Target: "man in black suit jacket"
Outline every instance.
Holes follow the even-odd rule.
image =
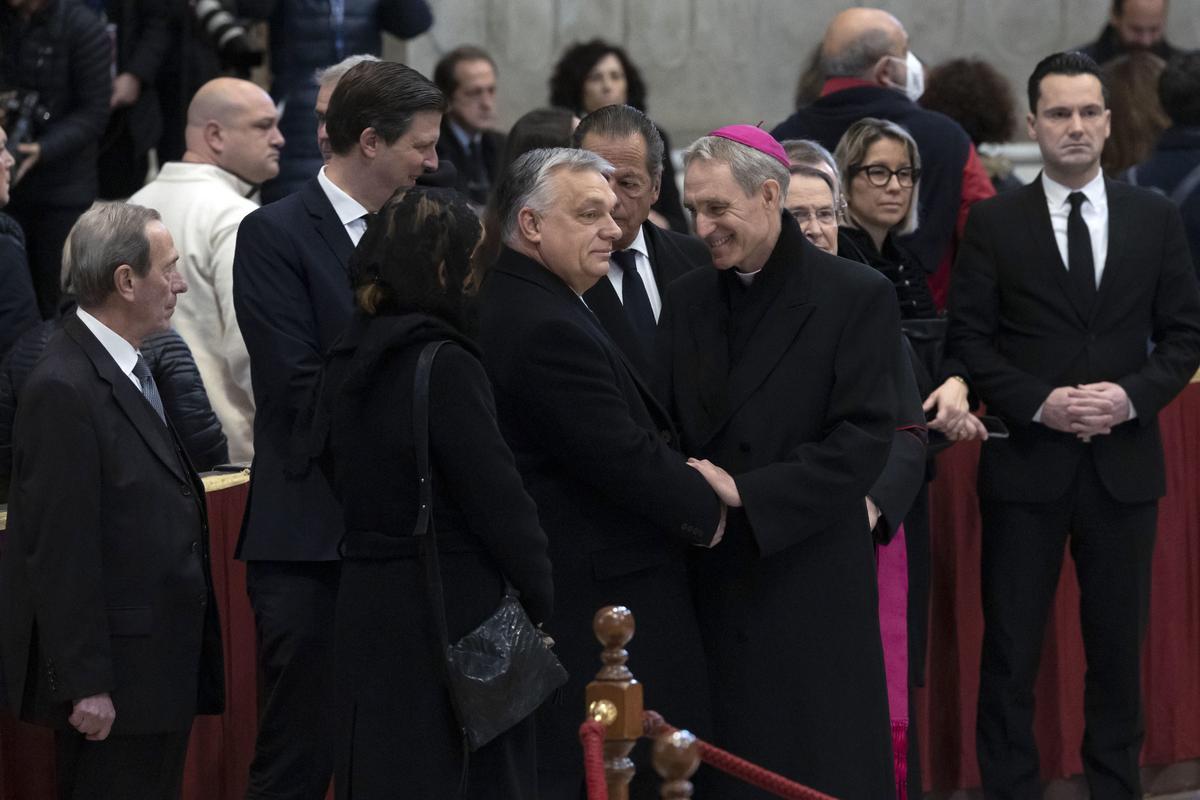
[[[662,298],[669,283],[691,269],[709,263],[707,250],[697,238],[665,230],[648,221],[650,210],[659,196],[663,170],[664,143],[658,129],[642,112],[628,105],[613,105],[600,108],[585,117],[574,132],[575,146],[597,153],[615,167],[610,183],[618,201],[612,215],[622,232],[614,245],[608,275],[584,294],[585,300],[614,341],[647,378],[653,375],[651,363]]]
[[[895,427],[898,310],[891,284],[874,270],[822,252],[809,243],[783,204],[790,178],[784,149],[761,130],[740,124],[719,130],[688,147],[684,197],[717,269],[690,271],[667,291],[660,338],[661,395],[679,426],[683,451],[706,459],[699,465],[730,509],[725,542],[698,558],[693,582],[713,695],[715,741],[754,762],[841,799],[893,797],[892,747],[878,617],[874,551],[864,499],[885,466]],[[758,798],[761,793],[724,777],[710,792],[723,798]]]
[[[448,99],[437,147],[438,157],[454,164],[457,170],[455,187],[480,208],[486,204],[492,186],[497,179],[506,137],[492,128],[497,122],[496,101],[497,80],[495,63],[489,54],[479,47],[465,45],[454,49],[441,58],[434,69],[433,81]]]
[[[1156,414],[1186,385],[1200,363],[1200,305],[1179,213],[1165,197],[1104,179],[1098,163],[1110,125],[1101,73],[1093,60],[1077,52],[1045,58],[1030,76],[1028,130],[1041,149],[1045,172],[1031,184],[974,207],[954,274],[950,348],[966,365],[983,404],[1007,421],[1012,438],[989,443],[981,455],[978,479],[982,518],[982,576],[985,625],[977,729],[977,750],[985,793],[998,798],[1040,798],[1039,763],[1033,732],[1033,694],[1047,613],[1057,585],[1065,543],[1069,542],[1081,591],[1080,612],[1087,664],[1083,761],[1092,798],[1140,797],[1138,758],[1142,739],[1139,651],[1145,629],[1157,502],[1166,489]]]
[[[292,434],[298,413],[308,406],[326,350],[338,339],[352,315],[353,301],[347,270],[350,257],[372,214],[399,188],[412,186],[422,172],[437,167],[435,148],[444,98],[432,83],[403,64],[365,61],[347,71],[330,98],[326,126],[333,154],[329,163],[296,193],[247,215],[239,229],[234,260],[234,305],[250,358],[256,409],[250,496],[236,555],[247,562],[247,588],[255,614],[263,695],[255,757],[251,767],[249,797],[322,798],[332,775],[332,624],[339,570],[337,546],[343,532],[343,514],[320,471],[292,467]]]
[[[25,383],[14,427],[14,479],[0,585],[3,661],[12,706],[23,719],[54,727],[60,798],[175,798],[179,795],[190,727],[195,713],[219,713],[225,704],[220,631],[210,569],[204,489],[163,409],[157,389],[138,348],[148,335],[167,329],[177,295],[188,288],[176,270],[177,255],[169,233],[154,211],[135,205],[101,204],[86,212],[72,229],[70,259],[80,308],[65,320]]]
[[[582,752],[577,737],[585,686],[602,665],[590,620],[606,604],[624,604],[633,611],[638,626],[630,666],[647,688],[646,705],[704,737],[708,727],[707,689],[699,633],[689,596],[685,563],[688,545],[712,545],[719,537],[725,511],[704,480],[669,444],[676,440],[670,420],[632,364],[614,344],[580,296],[608,272],[610,246],[621,234],[611,215],[616,199],[604,177],[609,165],[593,153],[565,148],[532,151],[515,161],[499,190],[503,248],[484,285],[480,305],[480,336],[486,367],[495,389],[498,417],[548,537],[557,599],[553,616],[545,624],[557,641],[557,651],[570,676],[564,700],[543,707],[538,720],[539,784],[542,798],[580,798],[583,788]],[[651,769],[635,780],[634,795],[647,798],[658,796]]]

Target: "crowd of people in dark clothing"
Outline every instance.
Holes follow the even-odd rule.
[[[980,440],[986,632],[977,753],[986,790],[1005,797],[1038,790],[1031,698],[1045,616],[1069,528],[1082,586],[1090,694],[1084,763],[1094,797],[1138,797],[1137,653],[1144,619],[1104,625],[1115,607],[1143,608],[1162,467],[1154,418],[1200,365],[1200,56],[1165,41],[1166,0],[1117,0],[1097,42],[1042,59],[1030,76],[1026,117],[1005,77],[978,57],[922,66],[899,19],[879,9],[849,8],[834,16],[799,81],[795,111],[771,129],[724,124],[676,154],[647,107],[647,82],[628,51],[601,38],[571,44],[548,77],[548,103],[497,131],[497,64],[484,48],[466,44],[445,53],[430,76],[381,58],[383,32],[412,39],[434,24],[425,0],[5,0],[0,16],[0,497],[13,504],[0,579],[0,612],[13,615],[0,643],[11,708],[57,729],[64,797],[122,797],[131,765],[161,758],[143,796],[177,797],[186,737],[110,750],[83,744],[160,732],[121,726],[130,682],[161,680],[154,659],[130,668],[121,647],[71,638],[69,605],[35,588],[47,577],[81,579],[112,621],[131,609],[99,564],[83,566],[59,555],[74,540],[39,494],[52,484],[103,484],[96,508],[149,530],[164,521],[122,511],[126,492],[192,494],[195,474],[234,462],[250,466],[251,493],[237,547],[256,620],[261,711],[247,797],[349,797],[429,796],[578,798],[584,782],[576,728],[596,657],[590,615],[603,604],[628,604],[638,616],[638,675],[668,719],[793,779],[843,798],[923,795],[914,689],[925,684],[930,568],[929,487],[941,449]],[[562,697],[467,756],[437,653],[415,525],[432,514],[446,580],[451,639],[467,634],[513,589],[570,674]],[[110,383],[116,409],[143,397],[154,412],[130,425],[170,462],[170,478],[129,488],[105,472],[114,425],[104,421]],[[203,591],[194,627],[214,621],[204,510],[187,508],[191,562],[162,572]],[[65,466],[43,406],[96,419],[98,449]],[[1045,170],[1025,183],[999,149],[1024,129],[1039,146]],[[426,432],[411,419],[421,348],[438,341]],[[201,635],[179,645],[201,664],[196,713],[211,713],[221,689],[204,681],[215,652]],[[421,504],[414,453],[426,434],[433,463],[432,513]],[[700,775],[707,796],[757,798],[747,787]],[[1132,532],[1127,550],[1087,555],[1115,530]],[[247,79],[260,63],[270,67],[269,93]],[[1057,547],[1029,544],[1014,532],[1036,529]],[[632,796],[657,797],[644,768]],[[28,403],[58,393],[85,404]]]

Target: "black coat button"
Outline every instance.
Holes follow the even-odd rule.
[[[180,484],[180,489],[181,495],[186,497],[191,495],[191,489],[185,484]]]

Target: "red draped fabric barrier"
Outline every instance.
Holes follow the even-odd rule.
[[[1200,758],[1200,384],[1194,384],[1160,414],[1167,468],[1168,496],[1160,503],[1158,539],[1154,558],[1151,616],[1144,659],[1146,739],[1142,763],[1159,765]],[[942,791],[979,785],[974,753],[974,720],[982,626],[979,592],[979,520],[974,488],[978,446],[958,445],[942,455],[932,492],[933,576],[928,684],[919,707],[926,787]],[[245,591],[244,566],[232,558],[247,492],[245,483],[208,492],[214,581],[223,626],[228,702],[224,716],[196,718],[185,775],[184,797],[188,800],[239,800],[244,794],[256,727],[255,645],[253,619]],[[1081,773],[1078,749],[1082,736],[1082,687],[1084,664],[1077,614],[1078,589],[1072,568],[1065,568],[1047,635],[1046,652],[1038,685],[1037,729],[1045,779]],[[53,747],[50,732],[17,723],[8,714],[0,714],[0,800],[53,797]]]
[[[1143,659],[1143,684],[1146,737],[1142,755],[1143,765],[1162,765],[1200,758],[1200,384],[1193,384],[1159,415],[1166,459],[1168,494],[1160,503],[1157,540],[1154,554],[1150,621]],[[932,565],[931,620],[927,684],[920,701],[925,788],[941,791],[980,785],[974,750],[975,707],[983,623],[980,596],[980,528],[975,482],[979,445],[957,445],[941,455],[931,497]],[[1083,733],[1083,684],[1085,664],[1078,618],[1079,589],[1068,553],[1048,627],[1041,671],[1036,689],[1037,711],[1035,724],[1044,780],[1082,773],[1079,749]]]

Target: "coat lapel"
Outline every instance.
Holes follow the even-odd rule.
[[[644,348],[634,331],[622,304],[609,278],[605,276],[584,294],[585,301],[612,340],[642,374],[649,374],[651,354],[644,352]]]
[[[348,265],[354,246],[343,224],[322,189],[317,179],[313,178],[302,187],[302,200],[314,222],[316,229],[344,270],[348,272]]]
[[[526,280],[540,286],[560,299],[605,348],[611,349],[629,374],[653,417],[658,419],[670,426],[670,416],[658,401],[633,362],[613,340],[595,313],[559,278],[541,265],[524,255],[505,247],[493,269],[507,273],[519,279]]]
[[[131,380],[122,372],[106,349],[75,315],[64,318],[63,326],[67,333],[83,350],[92,362],[99,376],[110,385],[114,399],[148,447],[180,481],[191,482],[191,477],[186,475],[175,450],[171,432],[141,393],[134,386]]]
[[[1093,320],[1098,311],[1109,297],[1115,291],[1112,287],[1122,279],[1123,273],[1128,267],[1124,257],[1126,241],[1133,238],[1134,232],[1129,229],[1130,222],[1135,216],[1129,204],[1129,195],[1124,190],[1124,185],[1105,179],[1105,187],[1108,210],[1108,243],[1105,264],[1093,309]]]
[[[666,285],[670,280],[664,280],[664,261],[668,256],[657,235],[657,226],[647,222],[642,225],[643,239],[647,249],[647,253],[653,275],[661,298],[665,296]]]
[[[1023,191],[1023,203],[1026,220],[1026,227],[1038,252],[1036,259],[1037,264],[1044,265],[1081,324],[1087,324],[1087,314],[1070,286],[1069,274],[1058,247],[1049,215],[1046,197],[1040,174],[1032,183],[1019,191]]]
[[[728,378],[715,374],[721,363],[728,364],[728,310],[724,311],[723,322],[707,316],[716,311],[709,302],[691,308],[691,321],[701,369],[702,402],[709,412],[711,423],[704,445],[712,439],[770,375],[793,343],[815,308],[809,299],[809,274],[805,266],[805,241],[789,215],[784,221],[779,240],[764,269],[782,271],[782,284],[772,302],[753,332],[751,341],[738,361],[728,367]],[[723,310],[726,306],[717,290],[714,294]]]
[[[726,387],[729,375],[728,340],[729,313],[720,288],[720,275],[714,268],[706,278],[707,290],[701,298],[688,306],[687,317],[690,336],[688,352],[676,352],[673,358],[686,374],[695,375],[695,399],[704,418],[698,430],[713,432],[717,422],[726,416]],[[680,398],[681,404],[686,404],[685,398]]]

